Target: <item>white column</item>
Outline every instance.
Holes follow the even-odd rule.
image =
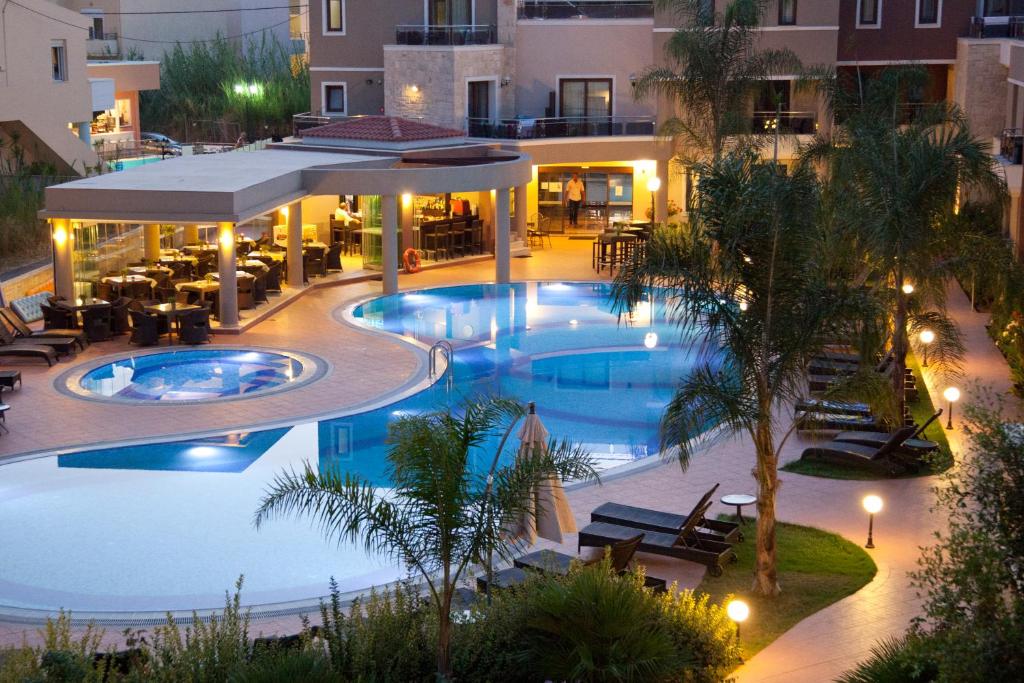
[[[398,292],[398,208],[396,195],[381,195],[382,226],[382,254],[383,290],[385,294],[393,294]]]
[[[301,202],[294,202],[287,207],[287,266],[288,276],[287,280],[289,287],[299,288],[303,287],[303,262],[302,239],[302,227],[303,219]]]
[[[501,283],[508,283],[510,279],[510,192],[508,188],[499,188],[496,193],[495,212],[496,216],[495,231],[495,262],[496,282]]]
[[[239,318],[237,296],[237,266],[234,224],[230,222],[220,222],[218,226],[219,281],[220,285],[218,293],[219,305],[219,319],[221,327],[232,327],[237,326]]]
[[[515,231],[518,239],[525,243],[527,239],[528,203],[528,186],[524,184],[515,188],[514,200],[515,204]]]
[[[64,297],[69,300],[74,300],[75,296],[74,285],[73,260],[72,256],[73,248],[73,233],[70,219],[52,219],[52,229],[54,288],[55,295]]]
[[[413,195],[408,193],[401,196],[401,201],[399,217],[399,227],[402,236],[401,249],[403,253],[407,249],[416,247],[415,241],[414,220],[414,199]]]
[[[196,224],[187,224],[183,226],[183,238],[184,244],[197,244],[199,241],[199,226]]]
[[[668,219],[668,198],[669,176],[669,160],[658,159],[656,163],[656,174],[661,180],[661,186],[655,197],[654,215],[656,222],[666,223]]]
[[[161,226],[158,224],[146,224],[143,226],[144,246],[144,257],[147,262],[155,262],[159,261],[160,255],[160,236]]]

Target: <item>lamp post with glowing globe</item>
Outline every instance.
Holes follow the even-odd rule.
[[[947,400],[949,412],[946,428],[948,430],[953,430],[953,404],[960,399],[961,394],[958,388],[954,387],[947,387],[943,393],[943,397]]]
[[[737,646],[740,644],[740,632],[741,624],[746,621],[749,616],[750,610],[748,605],[745,601],[738,599],[734,599],[727,604],[727,616],[736,624]]]
[[[869,525],[867,541],[865,547],[871,549],[875,547],[873,541],[873,521],[874,515],[881,511],[883,507],[883,501],[879,496],[871,494],[865,497],[862,502],[863,507],[869,514]]]
[[[656,193],[660,190],[662,182],[660,178],[653,174],[647,181],[646,186],[651,195],[651,226],[654,226],[656,218]]]
[[[928,367],[928,359],[927,354],[928,346],[935,340],[935,333],[929,329],[925,329],[920,332],[919,336],[919,340],[922,346],[923,352],[923,360],[922,367]]]

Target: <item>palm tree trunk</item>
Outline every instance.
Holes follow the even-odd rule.
[[[765,411],[765,416],[758,425],[755,433],[756,465],[756,476],[758,484],[755,575],[752,590],[757,594],[770,597],[778,595],[780,591],[777,573],[776,540],[775,528],[776,524],[775,503],[778,488],[777,461],[773,439],[770,412]]]
[[[439,680],[444,681],[451,681],[450,658],[451,616],[451,605],[454,588],[450,582],[450,570],[447,564],[444,570],[444,586],[438,613],[437,671]]]
[[[898,267],[896,274],[896,282],[895,286],[897,302],[893,322],[893,359],[892,380],[898,413],[897,420],[902,421],[904,413],[905,403],[904,379],[908,344],[906,332],[907,316],[907,295],[902,292],[904,281],[902,267]]]

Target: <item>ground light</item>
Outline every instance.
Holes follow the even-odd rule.
[[[919,335],[919,340],[923,348],[923,360],[922,367],[928,367],[927,351],[928,347],[935,339],[935,333],[929,329],[922,330]]]
[[[655,197],[661,186],[662,182],[660,178],[653,174],[647,181],[646,186],[651,195],[651,224],[654,225],[656,218],[656,204]]]
[[[883,507],[883,501],[879,496],[871,494],[865,497],[862,502],[863,507],[869,514],[869,524],[867,542],[865,547],[871,549],[875,547],[873,541],[873,521],[874,515],[881,511]]]
[[[958,388],[954,387],[949,387],[944,390],[943,395],[948,402],[949,411],[946,429],[949,430],[953,430],[953,404],[960,399],[960,392]]]
[[[738,599],[734,599],[727,604],[727,616],[736,624],[737,632],[737,648],[740,644],[740,632],[741,624],[746,621],[749,616],[750,611],[749,607],[745,601]]]

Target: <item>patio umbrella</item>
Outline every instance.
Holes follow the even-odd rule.
[[[512,520],[507,529],[508,534],[525,540],[532,544],[536,542],[538,536],[559,543],[563,542],[563,534],[577,532],[575,521],[560,479],[553,473],[531,491],[526,511],[517,519]],[[517,457],[522,458],[547,450],[549,434],[536,413],[535,404],[530,402],[529,411],[518,433],[521,444]]]

